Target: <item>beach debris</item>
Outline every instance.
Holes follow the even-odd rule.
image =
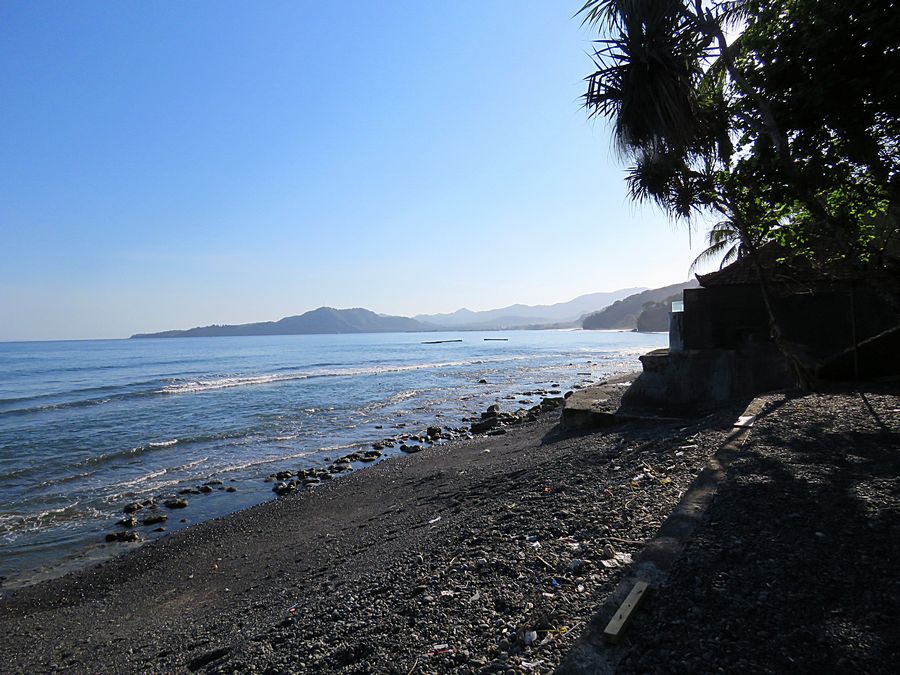
[[[446,643],[434,644],[431,651],[425,654],[429,657],[441,654],[452,653],[453,650],[451,649],[449,644]]]
[[[533,670],[539,668],[544,662],[543,658],[534,662],[524,661],[524,660],[520,662],[520,665],[527,670]]]
[[[132,502],[123,507],[123,513],[130,514],[136,512],[143,509],[143,505],[137,502]]]
[[[578,574],[586,568],[586,561],[577,558],[571,560],[568,566],[569,572],[573,574]]]
[[[188,502],[185,498],[176,497],[175,498],[171,498],[164,501],[164,506],[171,509],[175,509],[184,508],[188,506]]]
[[[479,379],[478,382],[480,384],[487,384],[487,380],[483,378],[481,379]]]
[[[441,520],[441,516],[436,516],[436,517],[428,521],[428,524],[434,524],[440,521]]]
[[[538,633],[533,630],[524,632],[524,643],[529,646],[536,642],[538,638]]]
[[[611,643],[618,643],[622,638],[637,609],[647,594],[649,586],[646,582],[638,581],[635,584],[629,594],[609,622],[604,630],[604,637]]]

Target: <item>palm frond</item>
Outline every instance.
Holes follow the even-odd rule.
[[[616,145],[624,155],[634,148],[687,148],[697,139],[698,103],[695,87],[702,77],[707,45],[700,35],[697,25],[684,16],[684,3],[679,0],[600,0],[587,3],[583,9],[591,17],[604,16],[607,23],[615,22],[614,38],[601,41],[593,56],[598,69],[587,78],[588,86],[583,102],[592,114],[613,118]]]

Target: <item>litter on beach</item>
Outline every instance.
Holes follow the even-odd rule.
[[[441,516],[438,516],[428,521],[429,524],[434,524],[440,521],[441,520]]]

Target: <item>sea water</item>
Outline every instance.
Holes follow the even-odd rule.
[[[166,532],[273,498],[270,485],[262,480],[276,470],[321,466],[345,453],[402,431],[420,433],[429,425],[460,427],[464,418],[498,402],[506,412],[541,401],[535,390],[567,389],[640,368],[638,355],[665,345],[666,335],[592,331],[513,331],[498,333],[424,333],[231,337],[0,343],[0,576],[7,587],[64,571],[80,560],[122,549],[123,544],[102,544],[105,533],[116,531],[124,503],[169,494],[213,480],[222,482],[211,494],[191,496],[188,508],[170,512]],[[161,535],[141,527],[144,539]],[[422,343],[440,340],[462,340],[437,344]]]

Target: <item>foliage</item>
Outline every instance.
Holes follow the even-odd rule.
[[[613,118],[617,148],[631,163],[627,181],[633,199],[655,201],[674,218],[690,220],[702,212],[719,213],[747,253],[774,239],[793,252],[819,261],[826,267],[840,258],[859,266],[882,266],[896,256],[900,189],[900,9],[895,2],[851,0],[837,4],[810,0],[587,0],[581,11],[586,22],[600,26],[607,35],[598,41],[594,59],[597,70],[588,77],[584,102],[591,114]],[[729,44],[725,32],[740,30]]]
[[[707,234],[707,247],[694,259],[689,271],[693,272],[711,262],[720,261],[719,269],[741,258],[746,252],[741,240],[741,234],[730,221],[726,220],[714,224]]]

